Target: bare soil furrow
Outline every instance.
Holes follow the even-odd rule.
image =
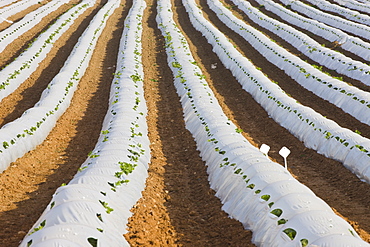
[[[164,43],[155,21],[156,6],[152,0],[153,4],[147,12],[147,17],[144,27],[143,51],[145,75],[145,91],[149,113],[148,117],[149,135],[152,145],[152,160],[147,181],[147,185],[142,197],[133,210],[134,214],[130,221],[129,232],[126,236],[132,246],[196,246],[254,246],[251,242],[251,232],[245,230],[240,222],[230,219],[226,213],[221,210],[222,203],[214,196],[215,192],[209,188],[208,178],[205,165],[199,156],[193,137],[185,128],[181,105],[173,83],[173,76],[167,65],[167,59],[163,47]]]
[[[285,129],[280,126],[271,119],[263,109],[259,106],[249,94],[244,91],[229,71],[224,68],[216,55],[212,52],[212,48],[206,41],[204,37],[191,26],[186,13],[183,7],[179,5],[177,9],[179,21],[180,25],[191,41],[193,50],[198,57],[197,61],[201,65],[208,80],[220,103],[228,117],[244,130],[244,135],[253,143],[258,146],[264,143],[268,144],[271,148],[269,154],[271,158],[283,164],[283,159],[277,152],[284,146],[288,147],[292,152],[288,158],[288,168],[300,182],[306,185],[331,206],[354,226],[366,241],[370,241],[369,206],[370,196],[369,185],[361,181],[340,163],[320,155],[315,151],[308,149]],[[216,18],[203,2],[199,1],[198,3],[209,18],[213,20]],[[217,69],[212,69],[211,65],[217,63]],[[276,69],[271,68],[271,73],[277,73]],[[223,29],[218,24],[218,28]],[[252,55],[249,53],[248,57]]]

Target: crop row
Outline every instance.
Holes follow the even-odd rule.
[[[358,10],[366,13],[370,13],[370,6],[367,4],[365,4],[370,2],[367,0],[358,1],[340,0],[332,0],[335,2],[339,4],[348,8]]]
[[[135,1],[124,23],[125,27],[121,39],[115,75],[112,83],[108,110],[103,123],[101,134],[94,149],[84,163],[80,167],[79,171],[69,183],[57,189],[51,201],[40,218],[23,241],[21,246],[37,246],[41,244],[52,246],[56,244],[73,244],[77,246],[129,246],[123,236],[126,231],[126,224],[131,214],[130,209],[141,196],[141,192],[144,188],[148,165],[150,158],[149,141],[147,136],[146,109],[143,88],[143,71],[141,61],[141,35],[142,29],[141,20],[146,1]],[[110,0],[100,11],[97,15],[105,15],[105,11],[113,11],[113,7],[117,7],[120,1]]]
[[[337,42],[342,48],[367,60],[370,60],[370,44],[364,41],[357,37],[351,36],[337,28],[330,26],[316,20],[305,17],[284,7],[279,4],[272,1],[264,0],[255,0],[260,4],[266,8],[266,10],[270,11],[289,23],[304,29],[332,42]]]
[[[10,22],[7,18],[21,11],[26,9],[31,6],[35,4],[35,1],[33,0],[22,0],[24,1],[19,1],[15,3],[1,9],[0,10],[0,20],[2,21],[6,21]],[[11,4],[8,2],[6,2],[6,4]],[[12,2],[14,2],[13,0]]]
[[[179,95],[183,108],[186,127],[192,134],[196,142],[202,158],[206,163],[211,186],[223,203],[223,208],[232,217],[242,222],[245,228],[253,230],[253,242],[260,246],[307,246],[311,244],[334,246],[338,243],[348,242],[348,246],[363,246],[368,245],[360,240],[348,224],[334,214],[326,204],[318,198],[306,187],[293,178],[285,168],[271,161],[245,139],[235,125],[226,117],[207,83],[204,76],[194,60],[185,38],[173,20],[170,1],[163,0],[159,1],[157,21],[164,37],[168,63],[173,72],[175,86]],[[227,39],[220,34],[212,36],[210,29],[216,29],[207,22],[194,1],[190,0],[184,0],[183,3],[195,28],[202,32],[207,39],[216,38],[217,42]],[[313,230],[316,226],[319,219],[322,230],[320,234]],[[214,46],[215,53],[222,56]],[[334,241],[332,239],[334,235],[339,237]]]
[[[284,0],[280,2],[282,2],[289,5],[292,10],[296,11],[305,15],[317,21],[324,23],[355,34],[366,39],[370,39],[370,27],[365,25],[346,20],[340,17],[331,15],[323,12],[315,8],[301,2],[297,1]]]
[[[272,41],[262,33],[246,24],[242,21],[234,16],[229,10],[225,8],[217,1],[217,7],[215,2],[210,2],[213,8],[223,22],[233,30],[239,34],[257,50],[262,55],[269,61],[282,70],[302,86],[322,98],[330,102],[356,118],[362,122],[368,124],[370,123],[370,114],[366,113],[370,111],[370,101],[368,101],[370,94],[330,76],[322,72],[296,56],[290,53]]]
[[[1,1],[0,2],[0,7],[5,7],[3,6],[10,5],[12,3],[18,1],[16,0],[3,0]]]
[[[347,19],[350,20],[361,23],[365,25],[369,25],[370,23],[370,18],[368,15],[362,14],[360,12],[348,9],[348,8],[343,7],[336,4],[332,4],[324,0],[319,0],[321,1],[315,0],[307,0],[309,3],[317,7],[322,10],[327,11],[333,12],[343,16]]]
[[[0,130],[1,143],[0,150],[0,172],[4,171],[9,165],[12,162],[34,148],[43,141],[54,126],[57,120],[64,112],[69,105],[77,85],[87,66],[101,28],[80,41],[59,74],[50,82],[48,86],[43,92],[39,101],[31,108],[25,111],[21,117],[3,126]],[[53,46],[53,41],[62,35],[79,15],[86,10],[88,5],[85,0],[80,3],[65,14],[50,28],[34,42],[32,46],[13,62],[6,67],[1,72],[1,78],[7,77],[0,86],[0,99],[2,99],[13,91],[37,69],[39,63],[47,56],[47,52],[51,50]]]
[[[370,85],[368,78],[370,77],[370,67],[366,64],[352,59],[338,52],[332,50],[323,46],[307,35],[288,25],[267,16],[252,6],[249,2],[237,0],[232,1],[253,21],[257,24],[267,29],[280,37],[317,63],[347,76],[351,78],[359,80],[366,85]]]
[[[52,1],[46,4],[34,11],[30,13],[25,16],[19,21],[15,23],[6,29],[0,32],[0,52],[4,51],[8,45],[30,29],[30,26],[34,25],[34,23],[38,23],[41,19],[60,7],[64,3],[60,0],[56,1]]]

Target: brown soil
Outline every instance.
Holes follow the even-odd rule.
[[[146,10],[143,39],[144,51],[144,64],[146,79],[145,90],[149,114],[148,118],[149,135],[152,145],[152,160],[147,181],[147,186],[142,197],[133,210],[134,214],[129,223],[129,233],[125,236],[132,246],[146,245],[161,246],[252,246],[251,241],[251,233],[243,229],[242,225],[234,220],[229,219],[226,213],[220,210],[221,206],[220,201],[214,196],[214,192],[209,187],[205,165],[200,157],[191,134],[185,128],[181,105],[173,84],[173,79],[171,71],[166,65],[166,56],[163,48],[164,44],[160,32],[157,28],[155,19],[156,13],[156,5],[154,4]]]
[[[148,124],[152,155],[146,187],[141,198],[132,210],[133,214],[129,222],[126,238],[132,246],[254,246],[251,242],[252,233],[243,229],[240,223],[230,218],[221,209],[221,204],[209,187],[205,166],[200,157],[191,134],[185,128],[179,98],[172,83],[172,75],[167,65],[161,34],[156,25],[156,0],[147,0],[148,7],[145,11],[143,25],[143,62],[145,73],[145,93],[148,109]],[[15,162],[0,175],[0,223],[3,227],[0,236],[0,246],[17,246],[48,204],[54,191],[63,183],[68,183],[88,154],[93,149],[101,130],[101,125],[107,109],[110,85],[115,66],[119,42],[124,20],[133,0],[122,0],[122,4],[113,15],[99,40],[89,67],[82,79],[69,108],[43,143]],[[246,137],[257,146],[265,143],[271,146],[270,156],[279,162],[283,162],[277,151],[284,145],[293,151],[288,159],[289,169],[302,183],[308,186],[340,215],[353,225],[363,239],[370,242],[370,215],[369,210],[370,194],[369,185],[362,182],[339,163],[326,158],[307,148],[287,131],[276,124],[241,86],[213,53],[212,48],[201,34],[193,29],[180,0],[173,0],[175,19],[186,35],[194,56],[201,67],[225,112],[234,123],[243,130]],[[15,119],[36,103],[46,85],[62,66],[70,51],[94,14],[106,1],[102,0],[83,15],[63,38],[55,44],[55,48],[34,74],[15,92],[1,102],[0,126]],[[254,58],[253,62],[264,68],[269,76],[280,75],[274,80],[294,84],[289,78],[283,77],[280,70],[268,63],[234,33],[219,22],[203,1],[198,2],[208,18],[227,34],[245,56]],[[15,46],[13,54],[17,54],[38,31],[34,30]],[[38,27],[41,31],[59,14],[66,10],[61,8],[55,15],[40,22]],[[328,103],[311,106],[330,113],[333,108]],[[334,112],[331,116],[340,123],[353,120],[342,120],[343,112]],[[302,102],[305,97],[298,87],[292,87],[290,95],[302,95]],[[218,65],[217,69],[210,69],[213,63]]]

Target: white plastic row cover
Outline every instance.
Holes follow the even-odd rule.
[[[365,0],[359,1],[339,0],[335,0],[333,1],[341,5],[351,9],[355,9],[366,13],[370,13],[370,10],[369,1]]]
[[[12,3],[18,1],[16,0],[4,0],[0,2],[0,7],[7,6],[5,5],[10,5]]]
[[[141,53],[141,44],[134,41],[141,38],[140,19],[146,6],[144,1],[135,1],[128,14],[125,21],[125,28],[122,35],[117,63],[116,76],[112,83],[109,106],[102,128],[102,133],[91,155],[81,166],[80,170],[68,184],[59,188],[55,193],[49,205],[31,230],[29,235],[23,240],[21,246],[50,246],[130,246],[122,235],[127,232],[126,225],[131,214],[130,209],[141,196],[141,192],[145,187],[148,166],[150,159],[149,140],[147,136],[146,111],[142,80],[135,80],[129,76],[133,73],[143,79],[141,59],[137,54]],[[119,6],[120,0],[111,0],[98,12],[105,15],[108,9],[112,11]],[[136,47],[137,53],[127,53],[126,47]],[[40,230],[32,232],[40,226],[44,226]],[[138,95],[137,98],[131,95]]]
[[[217,191],[217,195],[224,205],[223,207],[230,215],[243,223],[245,227],[253,230],[253,241],[259,246],[300,246],[301,242],[307,240],[310,244],[316,241],[320,241],[328,246],[335,246],[322,239],[332,235],[337,236],[351,246],[368,246],[365,242],[360,239],[349,224],[334,214],[328,205],[318,198],[306,187],[293,178],[285,168],[271,161],[254,147],[236,130],[236,126],[226,117],[204,79],[194,78],[193,74],[198,72],[199,68],[190,62],[194,59],[181,33],[173,23],[170,1],[159,0],[157,21],[163,35],[170,38],[166,45],[168,64],[174,73],[175,85],[179,94],[184,111],[186,126],[193,135],[202,158],[206,163],[211,187]],[[194,1],[184,1],[183,2],[194,26],[202,17],[201,12]],[[294,237],[289,237],[285,230],[295,231]],[[318,224],[312,220],[313,218],[322,219],[322,224]],[[201,32],[206,36],[206,32]],[[315,210],[310,213],[311,209]]]
[[[12,0],[14,1],[5,1],[6,4],[11,4],[11,5],[5,7],[1,9],[0,10],[0,24],[2,21],[6,21],[9,17],[18,13],[26,9],[35,4],[35,1],[33,0],[27,0],[19,1],[15,3],[12,4],[11,3],[16,1]],[[0,5],[5,6],[1,2]]]
[[[370,124],[370,108],[367,106],[370,105],[370,93],[366,92],[330,76],[311,66],[312,65],[304,61],[273,42],[261,32],[248,25],[236,17],[218,1],[208,1],[210,6],[217,14],[220,19],[228,26],[243,37],[247,41],[263,56],[269,61],[277,67],[282,70],[299,84],[316,95],[332,103],[365,124]],[[317,54],[321,59],[323,64],[332,62],[332,58],[321,54]]]
[[[299,1],[294,1],[290,3],[291,9],[298,12],[303,14],[311,18],[329,25],[359,36],[369,40],[370,37],[370,27],[366,26],[366,25],[353,22],[340,17],[325,13],[317,9],[307,5]]]
[[[327,1],[323,0],[308,0],[308,2],[316,6],[320,9],[326,11],[334,12],[344,17],[349,20],[351,20],[355,22],[361,23],[365,25],[369,25],[370,23],[370,18],[368,15],[362,14],[360,12],[343,7],[337,4],[333,4]]]
[[[207,39],[213,46],[213,51],[218,55],[225,67],[229,69],[245,90],[251,94],[257,102],[261,105],[276,122],[287,129],[309,147],[330,158],[336,159],[341,162],[361,179],[370,182],[369,154],[370,146],[369,140],[347,129],[340,127],[337,123],[322,116],[310,108],[297,103],[294,99],[286,95],[279,86],[273,83],[246,58],[241,55],[230,43],[226,37],[218,30],[208,23],[195,20],[193,23],[196,29],[200,30]]]
[[[95,2],[91,0],[84,0],[59,17],[57,21],[44,32],[40,34],[28,49],[23,52],[12,62],[1,71],[0,76],[0,82],[2,87],[0,89],[0,101],[13,92],[36,70],[41,62],[45,59],[47,55],[53,47],[54,42],[60,38],[69,28],[74,22],[87,8],[89,6]],[[5,48],[7,44],[0,42],[1,46]],[[31,28],[33,24],[25,26],[25,28]],[[8,28],[3,31],[6,32]]]
[[[247,14],[249,18],[259,25],[267,29],[282,38],[310,58],[319,63],[319,64],[355,79],[359,80],[365,84],[370,86],[370,82],[366,78],[370,78],[370,68],[368,65],[345,56],[341,53],[335,52],[328,48],[322,46],[309,36],[286,24],[278,21],[264,14],[256,8],[252,6],[249,2],[237,0],[232,0],[236,5]],[[368,55],[370,56],[370,51],[368,51]]]
[[[21,157],[26,153],[42,143],[55,124],[58,119],[68,107],[78,84],[79,80],[84,73],[88,65],[92,53],[92,49],[96,43],[97,38],[101,33],[101,31],[94,33],[96,28],[99,28],[101,21],[97,25],[91,26],[80,39],[69,56],[68,61],[57,75],[53,79],[48,86],[43,92],[39,101],[31,108],[25,111],[21,117],[3,126],[0,130],[0,135],[2,146],[0,149],[0,173],[8,167],[10,163]],[[75,8],[81,7],[76,5]],[[91,44],[88,46],[85,44]]]
[[[61,0],[56,1],[52,1],[45,4],[30,13],[26,15],[19,21],[15,23],[9,27],[0,32],[0,52],[3,52],[7,46],[35,25],[33,23],[39,23],[43,18],[59,8],[61,6],[65,3]],[[0,4],[1,5],[4,0]]]
[[[337,28],[329,26],[316,20],[308,18],[302,16],[297,13],[285,8],[279,4],[272,1],[264,0],[255,0],[260,4],[264,5],[267,10],[277,15],[286,21],[294,25],[298,26],[323,38],[332,42],[336,41],[340,44],[342,48],[367,60],[370,59],[370,55],[369,51],[370,47],[370,44],[362,40],[357,37],[352,36],[342,31]],[[292,1],[289,0],[287,1],[280,1],[287,5]]]

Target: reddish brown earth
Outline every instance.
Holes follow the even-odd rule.
[[[143,61],[145,72],[145,93],[148,109],[148,124],[152,155],[146,187],[141,198],[132,210],[133,214],[129,221],[127,239],[132,246],[254,246],[251,242],[252,233],[244,229],[240,223],[230,218],[221,209],[222,205],[209,187],[205,166],[200,157],[191,134],[185,128],[179,98],[172,83],[172,74],[167,66],[166,55],[163,48],[163,40],[155,22],[156,0],[147,0],[148,6],[144,15],[143,28]],[[94,146],[101,130],[101,125],[106,111],[111,81],[124,20],[133,0],[122,0],[122,5],[112,16],[98,43],[89,67],[82,79],[69,108],[43,143],[12,164],[0,176],[0,223],[3,227],[0,233],[0,246],[17,246],[48,204],[55,190],[63,183],[68,183]],[[299,181],[308,186],[354,227],[363,239],[370,242],[370,186],[362,182],[338,162],[328,159],[307,148],[287,131],[276,124],[256,102],[241,87],[229,71],[225,69],[202,35],[193,29],[180,0],[173,0],[175,19],[185,34],[196,60],[201,67],[226,114],[240,128],[244,130],[244,136],[257,146],[265,143],[271,146],[270,156],[278,162],[284,162],[277,152],[283,145],[293,150],[288,159],[289,169]],[[17,118],[37,102],[44,88],[62,66],[72,48],[92,17],[105,1],[102,0],[83,15],[70,30],[58,41],[49,56],[20,88],[0,103],[0,126]],[[364,134],[370,134],[369,128],[296,85],[292,80],[263,58],[240,37],[218,21],[203,1],[198,1],[208,19],[227,35],[240,51],[294,97],[344,126],[353,126]],[[0,67],[11,61],[4,58],[16,56],[31,39],[52,22],[54,18],[72,6],[77,0],[68,3],[38,24],[9,48],[6,56],[0,53]],[[283,46],[292,49],[282,41],[269,34]],[[213,63],[218,63],[217,69],[210,69]],[[13,18],[19,20],[27,11]]]

